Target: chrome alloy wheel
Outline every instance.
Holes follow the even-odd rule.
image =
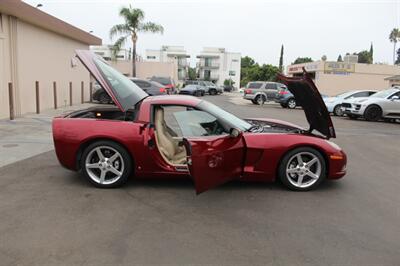
[[[318,181],[321,176],[321,172],[322,168],[320,160],[315,154],[308,152],[299,152],[291,157],[288,161],[286,168],[286,175],[289,182],[294,186],[300,188],[307,188],[311,186]]]
[[[120,179],[124,172],[124,161],[122,155],[115,149],[109,146],[97,146],[89,152],[86,158],[85,162],[85,166],[87,173],[91,179],[95,182],[99,184],[106,185],[112,184],[116,182]]]
[[[287,105],[290,109],[294,109],[296,106],[296,101],[294,99],[290,99],[287,104]]]

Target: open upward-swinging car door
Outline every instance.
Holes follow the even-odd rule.
[[[242,169],[245,152],[244,138],[240,132],[236,137],[231,135],[218,136],[210,138],[196,138],[184,139],[184,143],[188,154],[188,163],[190,174],[194,181],[197,195],[198,194],[234,179],[241,177]]]

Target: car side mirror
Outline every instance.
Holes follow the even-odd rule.
[[[393,101],[395,101],[400,100],[400,97],[398,96],[394,96],[390,99]]]
[[[239,129],[235,128],[231,128],[230,131],[229,135],[231,136],[229,137],[235,138],[239,137],[241,134],[242,133]]]

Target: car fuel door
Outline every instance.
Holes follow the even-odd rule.
[[[240,132],[235,135],[231,133],[230,135],[219,136],[203,138],[184,138],[183,142],[186,148],[188,157],[187,162],[190,174],[195,183],[196,193],[199,194],[212,188],[216,187],[229,181],[240,177],[242,173],[245,153],[245,143],[242,134]]]

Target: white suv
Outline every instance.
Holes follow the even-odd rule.
[[[341,105],[343,112],[349,117],[353,119],[360,117],[364,117],[367,121],[376,121],[382,119],[400,119],[400,87],[395,87],[378,92],[368,97],[363,97],[346,100]]]

